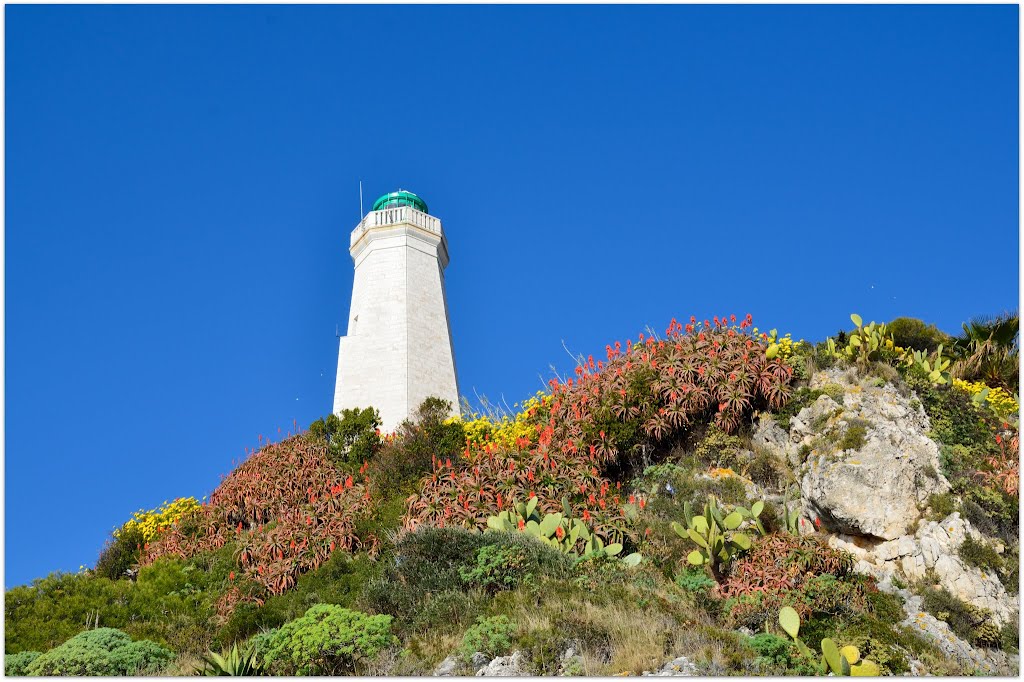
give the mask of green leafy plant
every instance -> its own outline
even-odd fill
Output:
[[[372,407],[344,409],[340,416],[333,413],[310,424],[309,432],[312,437],[325,441],[328,446],[328,457],[337,464],[360,464],[374,457],[382,445],[379,429],[382,424],[378,411]]]
[[[919,319],[907,317],[899,317],[888,323],[887,328],[893,339],[895,345],[903,348],[929,352],[933,352],[941,345],[949,343],[950,337],[935,326],[926,323]]]
[[[476,623],[468,628],[462,640],[460,651],[464,659],[468,661],[474,653],[481,652],[492,658],[507,653],[511,648],[512,644],[511,637],[516,631],[516,626],[505,614],[491,617],[479,617]]]
[[[984,646],[998,646],[1000,639],[999,629],[992,621],[992,613],[960,599],[946,590],[940,588],[926,587],[922,592],[922,606],[924,610],[940,620],[944,620],[957,635],[973,644]]]
[[[26,651],[13,654],[8,654],[4,656],[4,670],[5,676],[27,676],[27,667],[42,654],[36,651]]]
[[[731,511],[719,510],[716,499],[712,496],[706,501],[703,515],[694,515],[688,501],[684,505],[685,527],[674,521],[671,526],[676,534],[697,544],[698,548],[687,555],[688,563],[695,566],[706,566],[717,582],[721,583],[725,579],[720,566],[751,547],[751,538],[745,531],[749,528],[754,527],[763,535],[765,530],[759,518],[765,504],[760,501],[755,502],[749,510],[742,507],[737,507]]]
[[[274,632],[263,645],[263,662],[270,672],[277,674],[320,675],[338,675],[355,673],[360,663],[373,658],[386,648],[398,642],[390,632],[392,617],[387,615],[370,615],[333,605],[320,604],[310,608],[304,616],[286,624]]]
[[[112,628],[98,628],[82,632],[62,644],[39,656],[27,666],[26,673],[30,676],[101,676],[152,675],[162,670],[175,658],[174,653],[148,640],[134,641],[125,632]]]
[[[781,518],[783,528],[792,535],[799,535],[800,504],[798,503],[790,510],[790,488],[787,486],[784,496]]]
[[[533,576],[527,570],[528,561],[525,550],[521,547],[503,547],[492,545],[486,545],[476,550],[476,564],[472,566],[459,566],[459,575],[468,586],[481,588],[492,594],[502,590],[513,588]]]
[[[487,519],[488,529],[508,532],[520,531],[556,548],[574,558],[585,557],[603,556],[612,557],[619,555],[622,550],[621,543],[605,545],[602,539],[590,530],[585,522],[571,517],[571,511],[567,499],[563,498],[563,512],[546,514],[542,516],[537,511],[538,499],[534,497],[527,502],[511,503],[509,509]],[[638,553],[633,553],[621,558],[626,565],[633,566],[639,564],[643,557]]]
[[[878,676],[880,672],[878,665],[871,660],[862,660],[858,649],[853,646],[846,646],[841,648],[830,638],[823,638],[820,644],[822,655],[820,674],[824,675],[830,673],[837,676]],[[813,655],[808,647],[799,638],[800,618],[796,611],[790,607],[786,606],[779,610],[778,620],[781,627],[793,640],[804,656],[810,659]]]
[[[848,359],[855,360],[862,369],[866,369],[871,362],[879,359],[883,351],[894,349],[894,343],[884,323],[877,324],[873,321],[865,326],[861,317],[856,314],[851,314],[850,318],[856,326],[856,331],[851,334],[844,352]]]

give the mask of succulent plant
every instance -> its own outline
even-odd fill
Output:
[[[894,349],[895,345],[891,334],[884,323],[877,324],[873,321],[865,326],[861,317],[856,314],[851,314],[851,319],[858,329],[850,335],[848,344],[845,349],[845,353],[848,358],[856,360],[858,364],[864,367],[871,361],[877,359],[879,349]]]
[[[790,492],[789,487],[787,487],[783,501],[782,518],[783,525],[787,532],[793,535],[799,535],[799,529],[800,507],[798,503],[792,510],[789,508],[790,500],[789,496]]]
[[[924,351],[909,349],[905,351],[902,360],[903,364],[910,366],[916,366],[922,369],[928,376],[929,381],[935,385],[944,385],[951,382],[949,368],[951,363],[950,359],[943,357],[943,346],[941,343],[933,354],[929,354]]]
[[[487,518],[487,528],[502,531],[518,531],[529,535],[575,558],[589,558],[599,556],[613,557],[619,555],[624,547],[621,543],[605,544],[601,537],[592,531],[583,520],[572,517],[570,506],[566,497],[562,499],[563,511],[541,515],[537,512],[537,498],[531,498],[528,503],[513,504],[511,509]],[[643,560],[639,553],[633,553],[622,558],[629,566],[635,566]],[[582,555],[577,551],[582,546]]]
[[[225,650],[221,653],[210,652],[203,657],[201,666],[197,667],[196,674],[202,676],[253,676],[259,674],[259,665],[257,661],[257,655],[254,650],[240,651],[238,645],[234,644],[229,650]]]
[[[740,553],[750,548],[752,543],[750,536],[745,531],[752,526],[762,535],[767,534],[759,518],[764,506],[762,501],[755,502],[749,510],[743,507],[737,507],[725,514],[718,506],[717,500],[712,496],[706,501],[703,515],[694,515],[689,502],[684,502],[685,527],[677,522],[671,524],[672,528],[681,538],[691,540],[699,547],[687,555],[688,563],[695,566],[707,566],[712,576],[720,583],[723,578],[720,567]]]
[[[832,674],[838,676],[880,676],[880,670],[878,665],[872,661],[865,659],[861,659],[859,650],[853,646],[845,646],[841,648],[830,638],[823,638],[820,644],[822,655],[820,670],[822,675]],[[786,606],[780,610],[778,619],[781,627],[794,641],[801,653],[808,658],[813,658],[812,652],[799,638],[800,620],[799,616],[793,608]]]

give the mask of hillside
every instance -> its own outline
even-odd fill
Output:
[[[1019,435],[1016,317],[971,324],[955,339],[915,319],[866,325],[854,314],[854,328],[815,345],[757,329],[750,316],[671,322],[663,335],[645,335],[606,346],[602,358],[581,357],[572,377],[552,379],[547,390],[523,402],[517,413],[445,419],[449,406],[433,398],[393,434],[380,434],[373,409],[351,410],[256,451],[224,479],[207,501],[183,499],[134,516],[112,538],[93,570],[51,576],[5,593],[5,669],[8,674],[190,674],[204,666],[249,674],[524,675],[698,674],[714,675],[865,674],[1016,674],[1019,643]]]

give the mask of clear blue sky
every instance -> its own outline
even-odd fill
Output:
[[[574,7],[50,7],[6,6],[6,586],[94,562],[108,532],[135,511],[181,495],[206,495],[259,435],[310,423],[331,408],[337,349],[336,324],[344,330],[353,276],[347,236],[359,218],[357,183],[362,177],[367,201],[401,186],[419,193],[445,224],[452,256],[447,286],[461,391],[518,400],[540,388],[551,366],[572,369],[562,345],[587,354],[650,326],[662,331],[673,316],[753,313],[756,323],[817,340],[848,324],[854,310],[870,320],[916,315],[953,332],[970,316],[1018,306],[1018,9],[1005,6]]]

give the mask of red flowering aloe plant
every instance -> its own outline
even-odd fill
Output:
[[[319,567],[338,549],[353,551],[364,543],[355,533],[354,518],[371,503],[363,466],[358,483],[352,475],[342,475],[326,457],[326,444],[303,433],[263,448],[227,476],[211,496],[210,502],[159,535],[157,539],[143,548],[141,563],[146,565],[163,556],[190,557],[200,552],[216,550],[234,541],[241,582],[252,580],[271,594],[278,594],[293,586],[298,575]],[[242,597],[238,589],[233,589],[231,606]],[[366,538],[373,546],[375,538]]]
[[[595,532],[607,541],[637,540],[630,521],[636,508],[620,498],[619,487],[606,477],[609,467],[628,459],[636,449],[648,449],[684,433],[693,424],[712,421],[727,432],[734,432],[755,408],[780,408],[789,396],[792,370],[781,358],[767,358],[766,335],[756,338],[751,334],[752,320],[749,315],[737,325],[735,316],[682,325],[673,319],[663,340],[640,335],[637,344],[628,339],[624,352],[620,343],[606,346],[607,361],[595,362],[592,356],[576,368],[576,379],[550,381],[551,398],[529,415],[537,434],[511,450],[492,444],[469,444],[457,462],[435,460],[433,472],[421,481],[420,492],[409,498],[405,525],[408,529],[422,523],[485,528],[487,517],[500,511],[511,501],[537,496],[542,513],[560,512],[562,497],[568,498],[574,514],[592,523]]]

